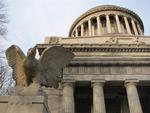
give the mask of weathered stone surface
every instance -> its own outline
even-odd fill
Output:
[[[7,96],[5,97],[0,97],[0,106],[1,110],[0,112],[3,113],[50,113],[50,110],[47,103],[47,98],[43,96]]]
[[[98,80],[92,80],[93,95],[93,113],[106,113],[105,102],[105,101],[104,98],[105,100],[103,88],[105,80],[104,82],[104,80],[100,80],[96,79]]]
[[[103,6],[99,6],[88,11],[79,17],[73,24],[70,30],[68,38],[52,37],[46,37],[44,44],[37,44],[37,47],[41,57],[42,56],[46,48],[56,46],[61,46],[73,52],[75,55],[74,59],[62,70],[57,70],[57,64],[61,63],[60,59],[67,60],[60,57],[63,53],[61,50],[57,56],[52,54],[53,58],[48,52],[48,59],[45,59],[44,68],[48,69],[43,71],[42,74],[47,79],[43,80],[43,84],[49,84],[46,86],[56,85],[56,76],[62,74],[61,82],[60,84],[64,87],[54,88],[50,88],[32,87],[32,85],[25,89],[19,88],[16,90],[20,95],[24,94],[24,96],[19,96],[17,97],[13,96],[0,98],[0,108],[3,113],[20,113],[19,110],[24,113],[28,113],[28,110],[33,111],[33,113],[41,113],[40,110],[44,110],[42,113],[48,112],[44,111],[47,107],[43,106],[42,99],[41,101],[35,99],[39,93],[42,88],[44,94],[48,95],[48,105],[52,113],[74,113],[77,111],[80,113],[84,113],[80,108],[83,108],[82,104],[87,105],[89,111],[85,113],[113,113],[129,113],[129,107],[130,109],[130,113],[142,113],[142,107],[145,108],[143,112],[149,113],[150,111],[148,107],[146,107],[150,105],[147,101],[149,96],[150,76],[149,77],[150,71],[150,36],[143,36],[144,31],[144,27],[142,21],[137,14],[127,9],[121,7],[109,5],[105,5]],[[123,84],[127,80],[131,80],[131,82],[134,80],[139,80],[138,88],[144,88],[138,93],[137,86],[133,83],[128,83],[125,88]],[[101,83],[97,83],[99,79],[105,81],[105,87]],[[53,61],[50,63],[55,64],[51,67],[46,67],[51,65],[48,61]],[[94,84],[91,90],[91,81]],[[86,95],[87,91],[89,91],[89,95]],[[18,84],[22,79],[20,77]],[[80,106],[79,109],[77,110],[77,106]],[[83,93],[77,93],[76,91],[81,92]],[[52,80],[48,79],[54,77]],[[76,103],[80,105],[76,106]],[[51,70],[48,68],[53,68]],[[142,100],[142,103],[139,101]]]
[[[63,85],[63,89],[62,93],[63,91],[62,104],[62,109],[63,111],[61,112],[66,113],[75,113],[75,108],[74,101],[75,103],[74,98],[74,82],[76,81],[72,80],[65,80],[67,81],[62,81],[64,82]]]
[[[44,91],[43,93],[43,89],[42,91],[41,87],[39,83],[33,83],[31,84],[27,87],[20,86],[16,86],[12,88],[11,87],[10,94],[11,95],[15,95],[18,96],[16,95],[20,96],[18,95],[23,96],[36,96],[43,95],[44,97],[45,93]]]
[[[41,85],[43,85],[49,87],[58,87],[58,76],[60,76],[61,70],[61,69],[71,61],[73,57],[74,56],[72,52],[68,51],[64,48],[59,46],[50,47],[44,50],[44,51],[39,60],[38,61],[35,57],[36,53],[36,45],[34,48],[30,48],[27,54],[27,56],[25,56],[21,49],[17,46],[15,45],[11,45],[6,51],[6,55],[8,62],[9,66],[12,67],[13,71],[13,77],[16,81],[16,85],[23,86],[28,86],[32,83],[38,83]]]
[[[47,96],[48,94],[48,105],[50,108],[51,113],[63,113],[62,110],[62,104],[63,106],[62,99],[62,89],[48,88],[42,88],[46,94]]]
[[[126,79],[125,84],[127,95],[128,101],[130,113],[143,113],[142,107],[140,101],[139,95],[138,94],[137,87],[136,86],[139,81],[137,80],[127,80]]]

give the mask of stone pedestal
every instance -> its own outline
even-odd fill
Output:
[[[47,98],[43,96],[0,96],[0,113],[50,113],[50,111],[47,105]]]

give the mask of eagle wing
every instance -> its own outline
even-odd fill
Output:
[[[25,56],[21,49],[17,46],[15,45],[13,45],[9,47],[6,51],[6,55],[7,61],[9,65],[13,70],[13,78],[16,82],[16,85],[25,86],[27,85],[26,80],[26,76],[23,69],[23,62],[25,58]]]
[[[71,61],[74,56],[74,54],[70,51],[66,50],[64,47],[58,46],[52,46],[54,47],[50,47],[45,50],[44,51],[41,56],[40,58],[40,62],[42,70],[41,72],[43,73],[41,73],[42,79],[42,84],[45,86],[49,87],[53,87],[57,88],[58,86],[58,76],[61,76],[62,72],[62,68],[67,65]]]

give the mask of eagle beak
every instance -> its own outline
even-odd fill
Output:
[[[37,48],[37,46],[35,46],[34,45],[33,50],[36,50]]]

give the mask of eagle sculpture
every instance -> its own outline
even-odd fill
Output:
[[[6,57],[9,65],[13,70],[13,77],[15,80],[16,81],[16,85],[26,87],[33,83],[38,83],[43,86],[57,88],[58,86],[58,76],[61,76],[62,72],[62,68],[67,65],[71,61],[74,56],[74,54],[70,51],[66,50],[64,47],[58,46],[49,47],[45,49],[39,59],[38,61],[35,57],[36,55],[36,47],[30,48],[27,53],[27,56],[25,56],[25,55],[19,47],[15,45],[11,45],[6,51]]]

